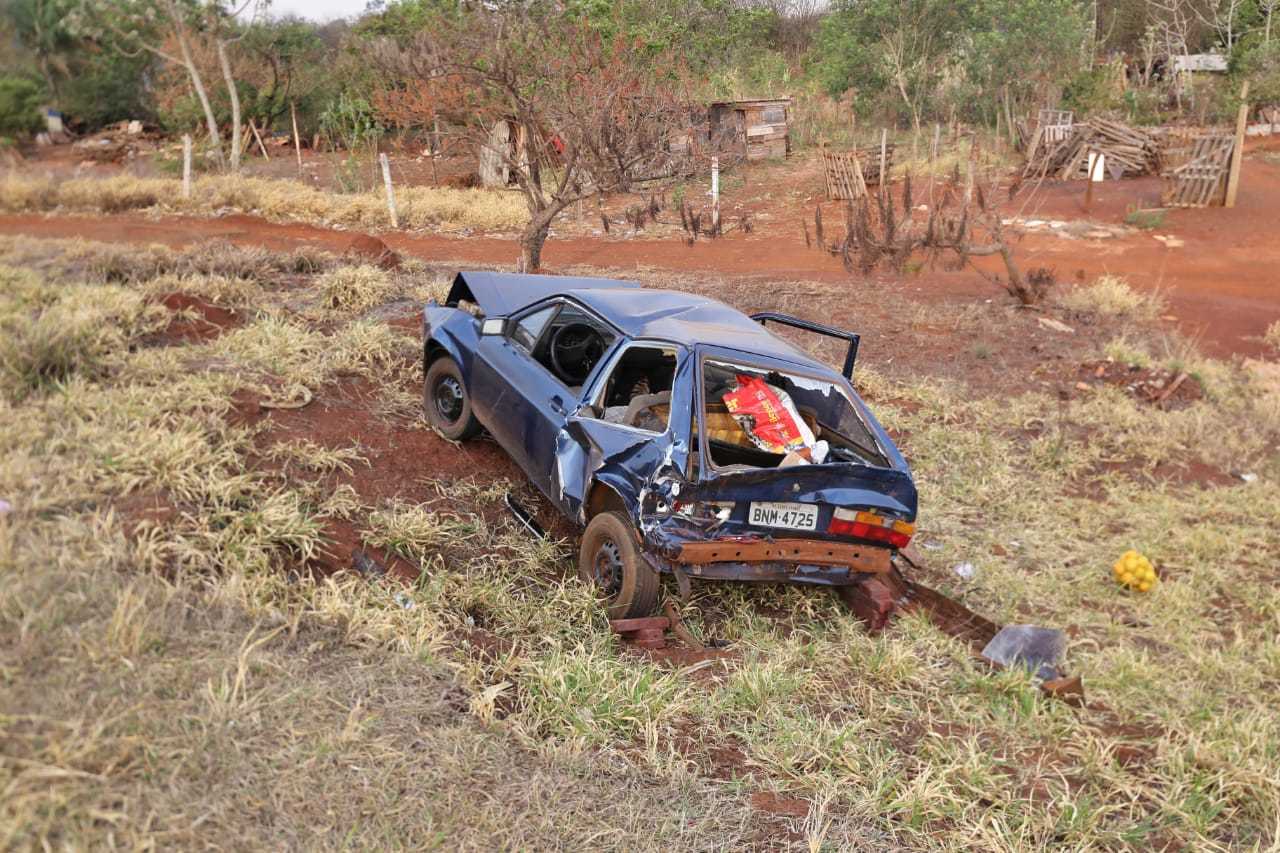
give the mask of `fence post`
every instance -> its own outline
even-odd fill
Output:
[[[1235,206],[1236,199],[1239,185],[1244,142],[1248,113],[1248,100],[1249,82],[1245,80],[1241,93],[1241,103],[1238,113],[1236,131],[1225,197],[1224,206],[1230,208]]]
[[[390,170],[388,155],[382,152],[379,157],[387,198],[387,202],[391,220],[392,227],[398,229],[398,218]]]
[[[882,128],[882,137],[880,149],[880,158],[879,187],[882,198],[883,197],[887,180],[886,170],[887,158],[887,128]]]
[[[192,137],[188,134],[183,134],[183,179],[182,190],[183,198],[188,200],[191,198],[192,186]]]
[[[296,113],[296,105],[292,100],[290,105],[292,126],[294,139],[296,158],[299,174],[303,173],[303,167]]]
[[[713,156],[711,160],[711,185],[712,207],[712,228],[714,232],[718,232],[720,219],[719,190],[719,165],[717,156]]]

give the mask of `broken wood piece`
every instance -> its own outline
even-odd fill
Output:
[[[633,643],[639,647],[652,650],[665,648],[665,632],[670,626],[670,620],[666,617],[646,617],[638,618],[610,620],[611,630],[625,641]]]
[[[269,160],[269,156],[262,138],[258,131],[252,117],[249,121],[249,127],[255,139],[264,158]]]

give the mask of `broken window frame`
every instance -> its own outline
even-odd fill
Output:
[[[593,385],[594,378],[599,375],[600,365],[611,359],[611,355],[627,337],[618,327],[584,304],[570,297],[557,295],[530,305],[506,318],[502,337],[541,369],[575,399],[580,399],[583,390]],[[566,306],[573,306],[610,334],[603,354],[593,367],[581,386],[571,386],[539,359],[537,351]],[[515,338],[515,331],[526,318],[549,308],[554,309],[551,317],[543,326],[531,349]]]
[[[665,339],[628,339],[619,346],[615,346],[612,353],[601,360],[603,367],[597,366],[597,374],[589,395],[583,398],[579,413],[582,417],[589,417],[601,423],[650,436],[666,436],[672,432],[675,407],[670,403],[666,427],[660,432],[630,425],[604,420],[604,397],[607,392],[609,380],[628,350],[634,347],[673,351],[676,360],[672,373],[672,404],[677,390],[675,381],[683,362],[689,355],[689,348]],[[599,414],[587,416],[583,410],[588,409]]]
[[[859,443],[843,433],[824,425],[824,432],[829,430],[857,449],[873,451],[882,461],[878,464],[866,459],[856,462],[842,459],[834,460],[829,456],[825,464],[852,464],[875,468],[893,468],[892,460],[868,422],[854,390],[844,387],[843,380],[804,369],[786,362],[769,360],[738,351],[699,347],[696,354],[697,366],[695,373],[695,408],[698,450],[697,457],[700,472],[704,477],[706,472],[730,474],[736,473],[712,460],[706,429],[707,395],[705,369],[708,361],[768,374],[772,372],[829,384],[838,390],[874,444],[873,448],[861,448]],[[783,470],[777,467],[755,466],[758,471]]]

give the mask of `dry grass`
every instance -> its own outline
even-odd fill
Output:
[[[895,381],[864,365],[857,382],[887,400],[876,411],[897,434],[920,479],[926,580],[998,619],[1072,627],[1069,656],[1098,705],[1081,711],[1042,698],[1024,674],[992,674],[925,621],[908,617],[877,638],[865,635],[829,596],[800,589],[699,585],[686,617],[693,631],[732,642],[726,658],[685,668],[621,650],[570,564],[571,543],[533,542],[494,512],[505,490],[479,474],[378,503],[337,482],[384,448],[324,447],[302,440],[267,445],[275,467],[253,466],[258,437],[224,418],[236,390],[305,388],[317,395],[352,371],[389,390],[413,386],[418,344],[361,311],[331,309],[313,322],[292,310],[295,290],[264,282],[250,323],[207,344],[126,351],[108,372],[71,374],[57,393],[28,394],[0,409],[0,492],[16,509],[0,519],[0,744],[0,837],[15,847],[167,846],[334,847],[792,849],[1266,848],[1276,842],[1280,789],[1274,771],[1280,731],[1269,694],[1280,673],[1280,600],[1273,568],[1280,557],[1280,397],[1231,365],[1212,366],[1224,391],[1179,411],[1161,411],[1109,390],[1066,402],[1037,391],[994,398],[930,381]],[[314,581],[297,572],[335,516],[425,572],[413,587],[346,576]],[[1145,551],[1164,574],[1153,594],[1126,594],[1110,580],[1110,563],[1130,546]],[[804,816],[768,818],[747,805],[756,790],[800,799]],[[1256,472],[1256,482],[1214,486],[1198,481],[1197,466]],[[62,259],[23,286],[44,301],[61,291]],[[962,560],[977,565],[977,577],[964,582],[947,569]],[[139,512],[152,499],[171,512]]]
[[[1265,344],[1273,350],[1280,351],[1280,319],[1270,324],[1264,333],[1263,340]]]
[[[1167,301],[1159,292],[1143,293],[1134,290],[1124,278],[1105,274],[1089,285],[1068,290],[1059,295],[1058,302],[1065,308],[1072,311],[1135,322],[1149,322],[1156,319],[1167,310]]]
[[[374,229],[389,228],[389,215],[383,194],[376,192],[336,195],[294,181],[253,178],[205,177],[195,180],[190,201],[181,197],[180,182],[170,179],[123,176],[61,180],[21,176],[11,172],[0,184],[0,210],[11,212],[64,210],[109,213],[144,210],[173,213],[209,214],[225,210],[256,214],[275,221],[293,221]],[[469,228],[498,231],[520,229],[529,216],[521,195],[493,190],[414,187],[396,188],[397,209],[402,228]]]

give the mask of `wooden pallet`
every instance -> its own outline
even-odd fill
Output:
[[[849,151],[837,152],[821,148],[828,198],[835,200],[855,200],[865,195],[867,186],[880,184],[881,147],[877,143]],[[885,171],[891,175],[895,148],[891,142],[884,147]]]
[[[827,198],[835,200],[856,200],[866,195],[866,182],[857,152],[831,152],[824,148],[821,152],[825,175]]]
[[[1201,207],[1223,204],[1228,174],[1235,143],[1235,135],[1227,133],[1217,132],[1200,134],[1190,138],[1173,136],[1161,153],[1162,173],[1162,205],[1169,207]]]

